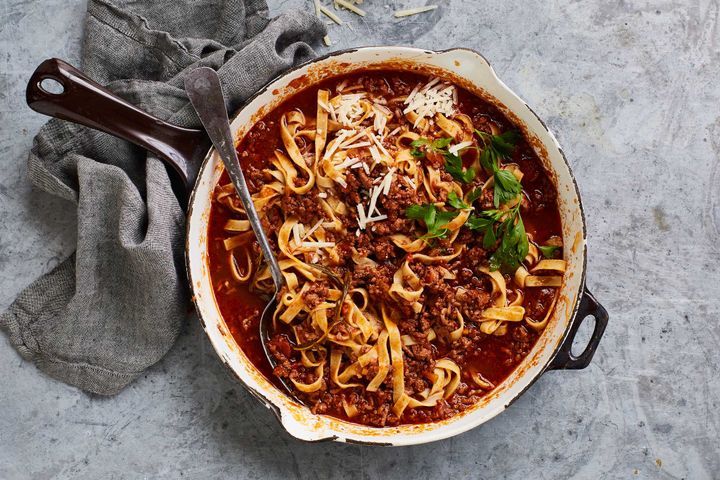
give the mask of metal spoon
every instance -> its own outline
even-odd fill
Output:
[[[277,364],[268,349],[269,331],[273,315],[276,309],[278,293],[285,283],[281,270],[263,229],[245,180],[237,155],[233,138],[231,132],[220,80],[215,71],[207,66],[190,71],[185,78],[185,89],[191,102],[225,167],[241,201],[265,259],[269,264],[275,292],[263,311],[260,321],[260,339],[266,358],[274,369]],[[288,383],[284,379],[277,377],[292,398],[302,404]]]

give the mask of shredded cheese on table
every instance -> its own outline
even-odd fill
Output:
[[[402,10],[397,11],[393,14],[396,18],[400,18],[418,14],[434,10],[438,8],[438,5],[428,5],[426,6],[413,8]]]
[[[316,16],[320,18],[323,14],[338,25],[346,25],[350,30],[354,31],[350,22],[345,22],[337,15],[320,3],[320,0],[313,0]],[[333,5],[336,9],[341,8],[359,16],[365,17],[367,12],[356,5],[363,4],[363,0],[333,0]],[[394,14],[395,18],[401,18],[431,11],[437,9],[439,5],[428,5],[426,6],[418,7],[395,11]],[[329,35],[325,35],[323,39],[324,44],[329,47],[333,44]]]
[[[367,13],[365,11],[357,7],[353,4],[345,0],[334,0],[335,4],[336,4],[359,15],[364,17]]]
[[[335,14],[322,5],[319,6],[319,11],[325,15],[338,25],[343,25],[343,21]]]

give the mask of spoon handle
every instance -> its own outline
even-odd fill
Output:
[[[264,257],[270,266],[271,273],[275,286],[278,291],[284,283],[284,278],[274,254],[271,249],[257,213],[238,159],[229,123],[220,80],[215,71],[207,66],[190,71],[185,78],[185,89],[192,104],[225,166],[243,205],[249,221],[257,239]]]

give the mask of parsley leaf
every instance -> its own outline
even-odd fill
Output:
[[[511,172],[500,168],[500,163],[503,158],[509,156],[515,147],[516,143],[520,137],[518,133],[514,131],[508,131],[498,135],[493,135],[476,129],[475,132],[481,139],[485,143],[484,148],[480,156],[480,163],[494,178],[494,204],[496,208],[503,204],[515,199],[522,190],[522,186]]]
[[[429,145],[430,141],[425,138],[421,137],[409,143],[412,148],[410,152],[413,157],[424,157],[425,155],[424,151],[421,147]]]
[[[445,155],[445,169],[453,178],[464,183],[469,183],[475,178],[475,170],[471,167],[467,169],[463,169],[462,160],[458,155],[447,153]]]
[[[550,259],[548,258],[553,258],[560,248],[561,247],[551,245],[545,246],[536,245],[544,257]]]
[[[529,250],[529,244],[523,221],[517,208],[511,210],[512,213],[498,226],[497,235],[500,239],[500,245],[490,257],[490,266],[491,270],[497,270],[501,269],[507,272],[512,272],[516,270],[527,255]]]
[[[488,172],[492,174],[498,169],[498,165],[499,161],[498,154],[494,150],[489,147],[485,147],[480,156],[480,163],[483,168]]]
[[[499,170],[494,173],[494,204],[496,208],[516,198],[522,191],[522,186],[513,173],[508,170]]]
[[[470,216],[466,222],[465,226],[472,230],[486,230],[493,226],[497,222],[493,218],[482,216]]]
[[[475,202],[482,194],[482,188],[478,187],[467,194],[467,200],[469,204],[471,204]]]
[[[453,208],[460,209],[467,209],[472,207],[465,203],[462,198],[458,197],[457,193],[455,191],[451,191],[448,195],[448,202]]]
[[[421,220],[428,224],[433,224],[435,218],[436,212],[436,208],[433,204],[429,204],[419,205],[415,204],[409,206],[406,210],[406,217],[410,219],[417,220]]]
[[[476,129],[475,132],[484,144],[484,148],[480,158],[481,164],[487,169],[489,173],[493,173],[499,169],[499,161],[503,158],[511,155],[520,136],[516,131],[508,131],[498,135],[493,135]]]
[[[517,142],[521,138],[517,131],[510,130],[500,134],[491,136],[491,142],[494,149],[498,152],[504,157],[509,156],[512,152]]]
[[[453,139],[452,137],[443,138],[439,138],[432,141],[424,137],[420,137],[409,144],[413,148],[410,153],[415,157],[424,157],[426,151],[433,151],[444,155],[447,154],[446,148],[449,146]]]
[[[419,205],[415,204],[410,206],[406,210],[406,217],[413,220],[422,220],[426,225],[427,233],[421,237],[425,240],[436,238],[445,238],[450,231],[444,227],[455,218],[460,213],[456,211],[439,211],[436,206],[432,204],[427,204]]]
[[[497,238],[495,232],[495,224],[500,221],[507,212],[498,210],[487,210],[480,212],[479,216],[471,215],[466,222],[465,226],[466,226],[471,230],[479,231],[483,236],[483,248],[490,249],[494,247],[497,241]]]
[[[447,137],[445,138],[439,138],[433,141],[432,144],[432,148],[435,150],[441,150],[446,148],[449,146],[453,139],[452,137]]]

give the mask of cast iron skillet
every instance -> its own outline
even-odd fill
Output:
[[[171,167],[175,191],[185,208],[204,158],[209,158],[210,141],[203,130],[186,128],[171,124],[154,117],[123,100],[62,60],[48,59],[39,65],[30,78],[26,93],[27,104],[34,110],[40,113],[90,127],[126,140],[154,153]],[[588,366],[595,353],[608,322],[608,313],[585,287],[575,318],[570,323],[564,340],[547,366],[547,370],[582,369]],[[593,332],[584,350],[578,355],[573,354],[572,347],[577,332],[581,324],[591,315],[595,319]],[[62,92],[53,93],[42,84],[47,80],[58,82],[62,87]]]

